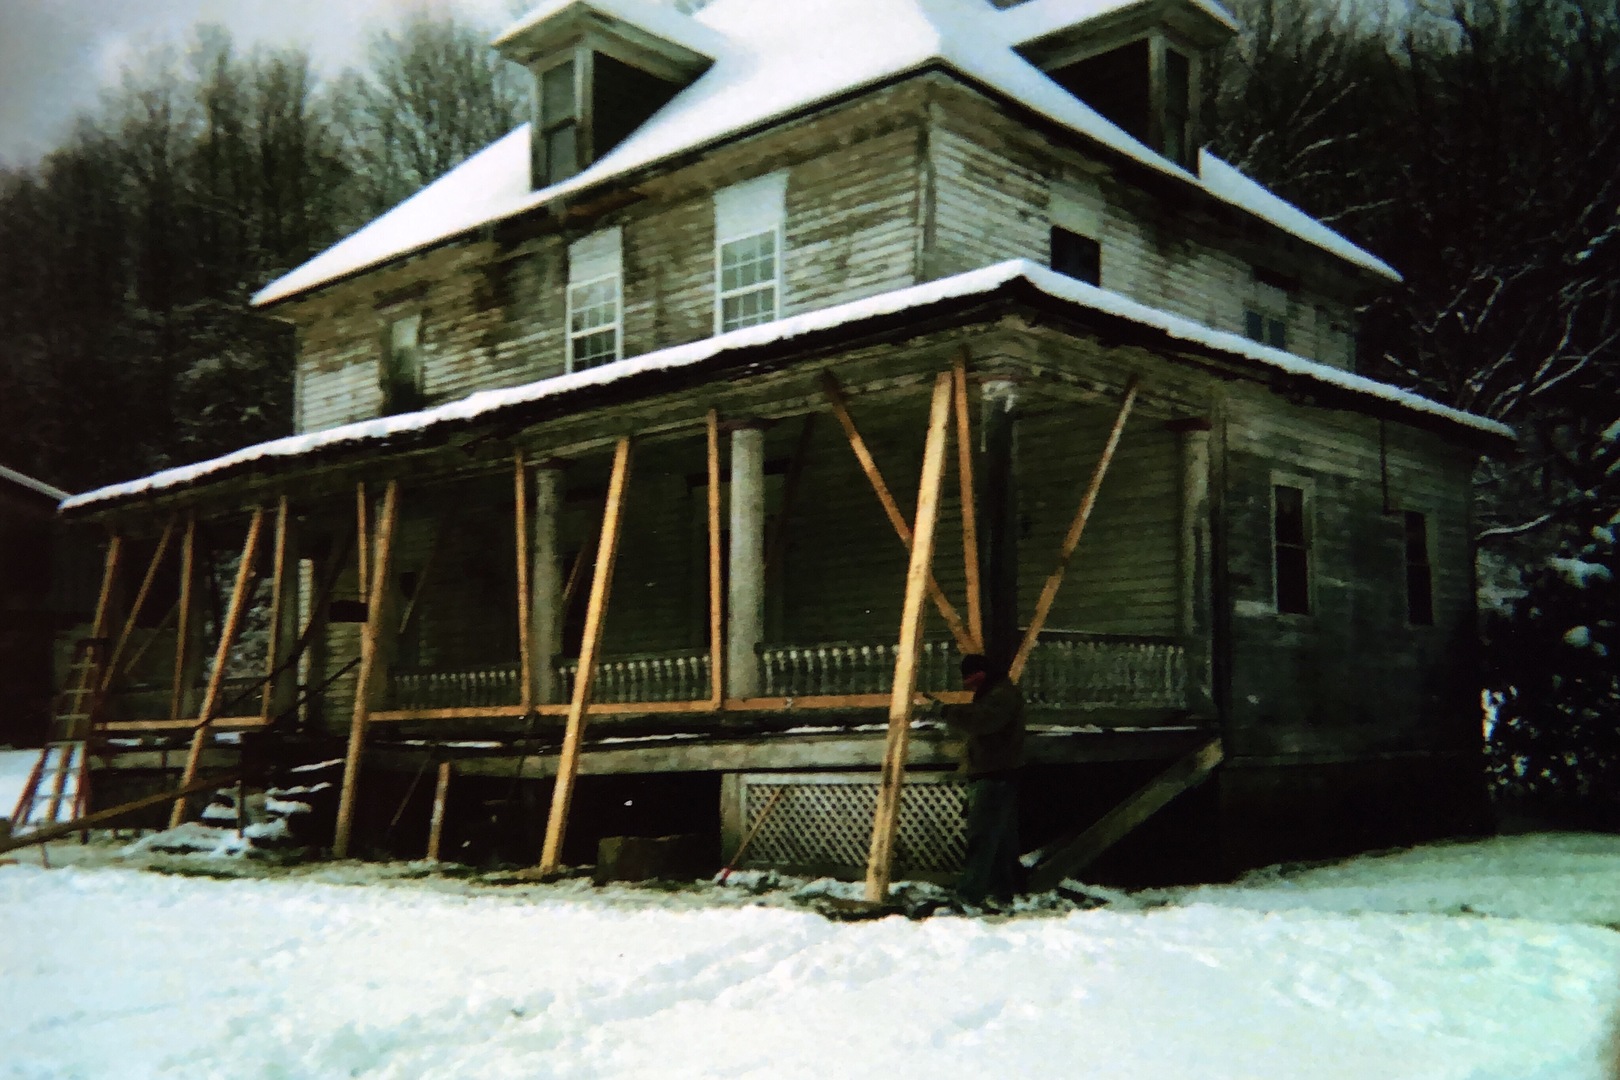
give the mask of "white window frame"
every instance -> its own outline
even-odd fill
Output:
[[[569,246],[569,278],[566,289],[565,322],[566,352],[565,371],[579,371],[577,342],[610,332],[613,338],[612,356],[604,353],[591,358],[586,367],[595,367],[623,359],[623,288],[622,231],[618,227],[591,234]],[[576,329],[575,316],[581,294],[586,290],[601,286],[611,282],[612,292],[612,320]]]
[[[715,335],[780,319],[784,304],[785,195],[787,176],[785,169],[717,191],[715,195],[715,233],[714,256],[715,291],[713,324]],[[724,283],[726,249],[767,235],[771,237],[773,248],[770,277],[727,290]],[[726,324],[725,309],[726,302],[767,291],[771,292],[771,303],[767,311],[731,326]]]

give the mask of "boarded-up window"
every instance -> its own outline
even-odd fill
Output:
[[[773,321],[779,315],[781,302],[781,251],[787,172],[780,171],[721,190],[715,194],[716,234],[716,333]]]
[[[1403,514],[1405,550],[1405,564],[1408,620],[1411,625],[1433,625],[1434,619],[1432,575],[1430,556],[1427,519],[1423,513],[1408,511]]]
[[[618,227],[590,235],[569,246],[569,282],[567,296],[568,344],[568,370],[578,370],[614,361],[622,357],[621,308],[622,271],[622,233]]]
[[[1301,487],[1279,484],[1273,487],[1274,569],[1276,607],[1280,613],[1309,614],[1311,610],[1310,595],[1310,505],[1307,491]]]

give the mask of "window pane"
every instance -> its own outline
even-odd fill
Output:
[[[1100,245],[1097,240],[1060,227],[1052,227],[1050,242],[1050,267],[1060,273],[1093,285],[1100,284]]]
[[[1427,526],[1423,513],[1409,511],[1404,514],[1408,619],[1412,625],[1432,625],[1434,620],[1433,603],[1432,574],[1429,560]]]
[[[1267,330],[1266,343],[1277,349],[1287,349],[1287,327],[1285,321],[1278,319],[1267,319]]]
[[[1310,614],[1310,576],[1305,494],[1301,488],[1285,485],[1275,485],[1273,492],[1273,522],[1275,589],[1278,612],[1298,614]]]
[[[543,127],[549,128],[575,116],[574,67],[571,61],[548,70],[541,75],[541,102]]]
[[[1258,342],[1263,342],[1265,337],[1264,317],[1256,310],[1245,310],[1245,333],[1247,337]]]
[[[1295,487],[1278,485],[1275,489],[1276,537],[1278,542],[1303,546],[1305,539],[1303,490]]]
[[[568,178],[578,172],[576,126],[571,123],[545,134],[546,146],[547,174],[548,183],[557,183]]]
[[[722,299],[722,332],[771,321],[774,316],[775,296],[774,286]]]
[[[577,337],[573,341],[573,369],[578,370],[599,365],[616,359],[617,334],[616,330],[610,329]]]
[[[1305,549],[1279,546],[1276,553],[1277,587],[1277,607],[1279,612],[1295,614],[1309,614],[1308,557]]]

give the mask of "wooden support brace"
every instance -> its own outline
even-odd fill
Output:
[[[707,516],[709,593],[708,608],[708,629],[710,652],[711,704],[718,709],[725,698],[725,642],[722,600],[724,593],[720,486],[721,482],[718,413],[711,409],[707,415]]]
[[[284,495],[279,498],[274,538],[272,570],[272,594],[268,625],[271,639],[266,654],[266,676],[262,696],[260,716],[268,722],[275,694],[274,677],[278,670],[281,636],[282,609],[288,598],[284,597],[290,513],[289,499]]]
[[[71,834],[107,824],[133,813],[176,799],[183,799],[190,795],[228,785],[242,778],[241,770],[197,780],[173,790],[150,795],[69,821],[37,829],[21,835],[0,839],[0,854],[34,845],[43,844]]]
[[[364,738],[372,702],[373,681],[378,667],[387,606],[390,559],[398,513],[399,485],[397,480],[389,480],[378,516],[371,584],[369,591],[367,619],[361,630],[360,659],[333,846],[334,858],[347,858],[352,830]]]
[[[534,687],[533,671],[534,663],[530,607],[531,601],[529,568],[530,564],[527,471],[522,452],[514,454],[514,512],[517,606],[519,629],[520,677],[520,701],[525,711],[533,705]]]
[[[359,482],[356,486],[357,581],[357,599],[363,603],[368,600],[369,564],[370,548],[369,507],[365,483]]]
[[[439,764],[431,815],[426,857],[430,861],[439,861],[441,857],[442,834],[452,765],[451,761],[443,761]]]
[[[1130,832],[1182,793],[1196,787],[1211,775],[1224,757],[1221,740],[1216,738],[1179,760],[1106,814],[1102,819],[1070,839],[1045,849],[1029,873],[1028,885],[1031,892],[1044,892],[1056,887],[1066,878],[1080,872]]]
[[[1044,585],[1029,625],[1009,669],[1009,678],[1015,682],[1019,681],[1034,645],[1043,628],[1064,578],[1070,561],[1081,539],[1095,505],[1102,482],[1108,471],[1139,390],[1139,381],[1133,378],[1129,384],[1108,438],[1061,547],[1056,566]]]
[[[843,391],[835,378],[829,373],[823,376],[824,391],[860,465],[898,536],[909,551],[913,543],[912,529],[906,522],[849,411]],[[959,651],[966,653],[975,651],[975,641],[929,570],[926,579],[927,591],[952,634]]]
[[[561,853],[581,751],[586,717],[591,695],[618,548],[624,501],[630,471],[631,441],[627,436],[620,439],[616,448],[579,658],[579,667],[568,712],[564,741],[560,752],[541,861],[537,870],[542,874],[554,873],[560,866]]]
[[[945,444],[951,407],[952,375],[943,372],[937,379],[932,400],[907,577],[889,712],[889,722],[866,878],[865,900],[875,903],[886,899],[892,873],[893,845],[897,828],[922,638],[924,599],[932,560],[945,455]]]
[[[188,667],[193,615],[196,560],[197,518],[193,512],[188,518],[186,529],[182,542],[179,590],[177,604],[178,617],[173,682],[169,714],[172,719],[180,719],[185,711],[185,699],[188,686]]]
[[[195,778],[203,747],[213,715],[218,706],[230,650],[236,638],[247,603],[247,598],[265,515],[262,507],[257,507],[253,512],[245,539],[229,605],[221,631],[205,696],[191,743],[182,779],[182,788],[189,786]],[[183,795],[175,800],[169,824],[170,829],[177,827],[184,821],[187,805]]]
[[[973,467],[973,444],[966,369],[967,352],[965,347],[953,366],[954,400],[965,582],[967,598],[968,629],[976,653],[984,653],[984,634]]]
[[[149,597],[158,571],[166,555],[175,530],[175,522],[172,518],[165,526],[119,636],[102,669],[99,685],[99,695],[105,695],[110,689],[116,677],[126,648],[133,634],[140,616]],[[97,711],[95,702],[89,711],[93,714]]]

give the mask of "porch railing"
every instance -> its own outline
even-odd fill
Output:
[[[1027,704],[1035,709],[1181,709],[1186,705],[1187,653],[1178,641],[1162,638],[1059,631],[1045,633],[1033,649],[1021,684]],[[843,641],[800,645],[766,645],[759,650],[762,696],[775,698],[887,693],[892,685],[897,644]],[[710,693],[709,655],[706,650],[676,650],[612,656],[599,663],[592,699],[601,703],[669,702],[706,699]],[[445,670],[393,672],[393,708],[408,709],[514,705],[519,701],[518,664],[512,662]],[[918,670],[918,690],[935,693],[959,688],[958,653],[950,641],[925,642]],[[554,669],[558,675],[557,702],[570,699],[578,673],[577,658],[558,658]]]

